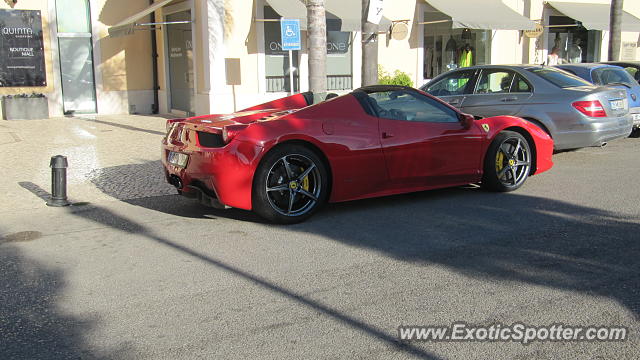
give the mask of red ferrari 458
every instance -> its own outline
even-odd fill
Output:
[[[204,204],[216,207],[234,207],[254,211],[271,222],[294,223],[308,218],[325,202],[336,202],[462,185],[479,182],[487,189],[495,191],[512,191],[522,186],[528,176],[546,171],[552,167],[553,140],[536,126],[520,118],[509,116],[474,118],[419,90],[407,87],[379,85],[360,88],[348,94],[313,104],[313,94],[304,92],[227,115],[209,115],[167,121],[167,133],[162,142],[162,159],[168,182],[174,185],[182,195],[198,198]]]

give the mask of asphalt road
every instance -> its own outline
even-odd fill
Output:
[[[552,171],[529,179],[521,190],[507,194],[489,193],[473,186],[329,205],[306,223],[290,226],[270,226],[246,211],[209,209],[175,195],[106,201],[64,208],[2,209],[0,228],[0,359],[368,359],[640,359],[640,204],[640,139],[623,139],[603,149],[592,148],[556,154]],[[401,325],[446,325],[460,321],[481,325],[519,322],[538,326],[555,324],[628,326],[629,340],[622,342],[549,342],[526,345],[510,342],[398,342],[396,329]]]

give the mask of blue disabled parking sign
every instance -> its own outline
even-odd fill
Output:
[[[282,50],[301,50],[300,19],[288,19],[282,18],[280,22],[281,24],[281,36]]]

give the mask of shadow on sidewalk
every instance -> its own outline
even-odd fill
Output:
[[[0,356],[3,360],[18,359],[108,359],[129,357],[128,353],[122,349],[108,352],[93,351],[83,338],[97,325],[98,318],[81,318],[61,312],[56,304],[65,286],[64,274],[59,270],[45,266],[23,255],[22,251],[8,243],[0,242],[0,322]]]

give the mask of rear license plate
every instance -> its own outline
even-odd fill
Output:
[[[611,109],[614,110],[620,110],[624,109],[624,100],[611,100],[610,103]]]
[[[640,114],[631,114],[633,122],[635,123],[633,124],[636,124],[640,122]]]
[[[187,164],[189,156],[186,154],[170,151],[168,155],[168,162],[176,166],[185,168]]]

